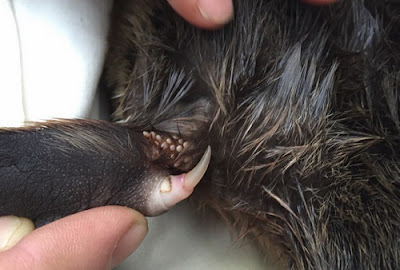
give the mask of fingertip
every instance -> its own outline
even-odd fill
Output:
[[[148,225],[148,222],[144,215],[137,211],[133,209],[128,207],[117,206],[115,206],[119,208],[119,207],[123,208],[127,211],[131,213],[133,222],[135,224],[145,226],[147,229]]]
[[[137,249],[140,244],[142,243],[148,232],[148,225],[146,219],[142,220],[137,220],[132,226],[124,235],[119,241],[114,250],[111,260],[111,266],[114,267],[118,265]]]
[[[230,21],[233,17],[233,7],[232,0],[221,0],[217,1],[213,0],[168,0],[169,3],[175,11],[190,23],[201,28],[211,29],[220,27]]]
[[[198,0],[198,7],[201,14],[203,18],[207,21],[215,23],[217,25],[221,25],[225,24],[230,21],[233,17],[234,12],[233,9],[233,4],[231,0],[221,0],[217,1],[213,0]]]

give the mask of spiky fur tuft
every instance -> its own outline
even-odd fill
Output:
[[[115,94],[115,119],[145,130],[152,129],[177,134],[195,143],[192,153],[199,156],[210,143],[214,154],[205,185],[208,194],[198,194],[200,199],[208,203],[244,234],[256,237],[263,247],[270,243],[279,248],[288,269],[400,269],[400,127],[399,116],[400,58],[400,6],[389,1],[358,0],[342,1],[329,7],[315,7],[304,5],[294,0],[261,0],[235,1],[235,20],[222,29],[214,32],[195,29],[174,13],[164,1],[122,1],[116,1],[115,24],[110,36],[111,46],[106,68],[108,84]]]

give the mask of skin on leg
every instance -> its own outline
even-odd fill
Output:
[[[30,218],[38,227],[59,218],[92,208],[107,205],[115,205],[128,206],[150,217],[163,213],[175,204],[189,196],[206,171],[210,160],[211,152],[208,148],[198,164],[187,169],[179,170],[177,161],[186,160],[184,147],[185,143],[178,138],[174,139],[177,143],[173,150],[163,148],[147,138],[142,131],[138,131],[129,126],[93,120],[68,120],[42,123],[28,128],[0,130],[0,186],[0,215],[11,215]],[[182,173],[171,173],[179,171]]]

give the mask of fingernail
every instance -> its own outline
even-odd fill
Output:
[[[22,218],[13,216],[5,216],[0,218],[0,251],[6,250],[12,247],[20,240],[29,233],[34,230],[34,226],[32,222],[26,218]]]
[[[223,0],[225,1],[217,0],[199,0],[198,3],[198,7],[200,12],[204,19],[211,21],[215,23],[222,24],[226,23],[232,19],[233,15],[233,8],[232,1]]]
[[[143,241],[148,231],[148,226],[146,220],[140,221],[134,224],[125,234],[120,240],[114,250],[112,258],[112,267],[114,267],[121,263],[121,262],[137,249],[137,248]]]

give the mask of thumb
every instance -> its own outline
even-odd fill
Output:
[[[116,206],[105,206],[84,211],[61,219],[37,229],[25,237],[13,247],[0,253],[0,269],[21,270],[30,269],[34,270],[59,269],[110,269],[120,263],[140,245],[148,231],[146,219],[139,213],[129,208]],[[0,221],[0,234],[2,229]]]

